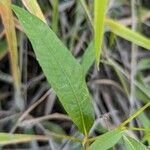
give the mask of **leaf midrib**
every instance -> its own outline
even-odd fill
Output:
[[[136,150],[133,145],[130,141],[126,136],[123,136],[125,140],[129,143],[133,150]]]

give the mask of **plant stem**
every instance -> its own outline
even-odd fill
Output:
[[[130,128],[132,127],[128,128],[129,127],[125,128],[128,130],[137,131],[145,131],[145,132],[149,131],[150,133],[150,129],[148,128],[138,128],[134,127]]]
[[[120,127],[124,127],[125,126],[130,122],[136,117],[142,113],[143,111],[149,107],[150,107],[150,102],[147,103],[147,104],[142,107],[131,116],[125,121],[118,126]]]
[[[86,135],[82,142],[82,144],[84,148],[84,150],[88,150],[89,145],[89,141],[87,140],[89,140],[87,136]]]

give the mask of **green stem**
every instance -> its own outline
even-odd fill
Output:
[[[123,127],[133,120],[133,119],[139,115],[146,109],[149,107],[150,107],[150,102],[147,103],[147,104],[142,107],[136,112],[125,121],[121,124],[120,123],[119,127]]]
[[[125,128],[128,130],[137,131],[145,131],[145,132],[149,131],[150,133],[150,129],[146,128],[140,128],[132,127],[128,128],[129,127]]]

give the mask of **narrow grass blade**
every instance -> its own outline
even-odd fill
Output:
[[[20,134],[14,134],[4,133],[0,133],[0,145],[3,145],[14,144],[27,142],[35,140],[45,141],[49,140],[49,138],[45,136],[34,135]]]
[[[11,70],[12,72],[14,82],[15,98],[15,107],[16,105],[17,109],[21,109],[20,110],[24,109],[24,104],[20,95],[21,95],[21,89],[20,91],[21,84],[20,77],[20,73],[18,65],[18,59],[17,42],[15,28],[13,17],[12,11],[11,8],[11,0],[2,0],[4,1],[0,1],[0,10],[3,23],[6,37],[8,45],[8,49],[10,57]]]
[[[17,87],[19,83],[18,68],[18,59],[17,44],[15,28],[14,24],[13,17],[11,9],[11,1],[9,0],[2,0],[4,1],[0,1],[0,7],[1,15],[3,23],[6,36],[8,44],[10,57],[11,61],[13,77],[14,77],[14,81]]]
[[[120,129],[116,129],[112,131],[106,133],[101,136],[99,136],[96,140],[89,148],[89,150],[97,150],[99,148],[102,150],[106,150],[112,147],[119,141],[122,136],[124,132],[124,131]]]
[[[55,33],[59,32],[58,31],[58,27],[59,15],[58,4],[59,6],[59,0],[54,0],[52,3],[53,10],[52,15],[52,28]]]
[[[105,25],[109,28],[110,28],[111,31],[117,35],[135,44],[137,44],[137,45],[147,49],[150,50],[150,39],[147,38],[138,33],[133,31],[119,23],[119,22],[106,18],[105,21]]]
[[[91,102],[91,98],[88,91],[85,80],[82,68],[78,62],[58,38],[55,34],[46,24],[42,22],[36,17],[24,10],[16,6],[12,6],[19,19],[27,35],[31,42],[35,52],[37,58],[48,80],[52,87],[55,91],[58,97],[65,109],[79,129],[82,132],[87,136],[88,132],[93,124],[94,117],[92,104]]]
[[[103,1],[98,0],[94,0],[94,40],[96,55],[96,62],[98,67],[100,60],[101,53],[102,47],[102,46],[104,31],[104,25],[105,15],[107,7],[108,0],[101,0]]]
[[[86,14],[89,20],[89,21],[93,27],[93,22],[89,12],[89,10],[85,0],[80,0],[80,2],[85,11]]]
[[[42,21],[46,23],[46,20],[44,16],[38,3],[37,0],[22,0],[22,2],[29,12],[41,19]]]
[[[126,150],[148,150],[145,145],[144,145],[139,141],[129,136],[123,136],[123,138],[125,142],[125,144]]]

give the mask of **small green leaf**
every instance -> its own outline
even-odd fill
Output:
[[[100,148],[102,150],[106,150],[112,147],[119,141],[122,136],[124,132],[124,130],[119,129],[115,129],[115,130],[105,133],[107,134],[103,134],[103,135],[98,137],[94,143],[90,146],[89,150],[96,150]]]
[[[19,19],[27,35],[31,42],[35,52],[37,59],[43,70],[43,71],[52,87],[55,91],[59,99],[67,112],[82,133],[83,132],[87,137],[87,135],[90,129],[93,124],[94,116],[93,109],[90,96],[87,87],[84,76],[82,67],[63,44],[58,38],[52,30],[44,23],[36,17],[24,10],[16,6],[12,6]]]
[[[107,6],[108,0],[94,0],[94,37],[96,56],[96,60],[97,66],[99,65],[101,52],[103,39],[104,31],[104,23],[105,17]]]
[[[44,141],[49,139],[48,137],[36,135],[19,134],[2,133],[0,133],[0,145],[13,144],[27,142],[31,141],[36,140]]]
[[[123,136],[123,138],[125,142],[125,144],[126,150],[148,150],[145,145],[144,145],[139,141],[129,136]]]
[[[109,28],[110,28],[111,31],[117,35],[135,44],[137,44],[137,45],[147,49],[150,50],[150,39],[147,38],[138,33],[133,31],[119,23],[119,22],[106,18],[105,21],[105,25]]]

